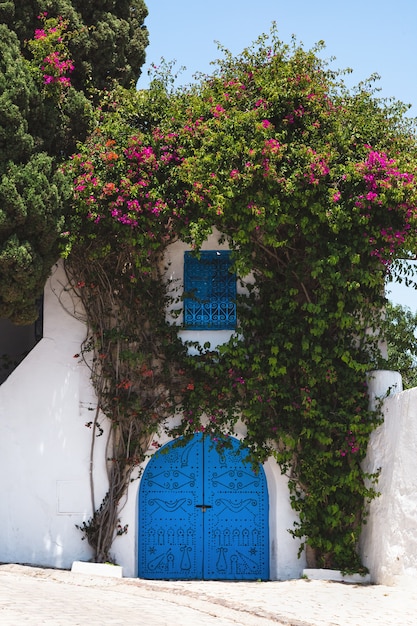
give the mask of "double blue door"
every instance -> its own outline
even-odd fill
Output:
[[[187,443],[173,441],[157,451],[148,464],[141,481],[139,500],[139,554],[138,577],[153,579],[217,579],[252,580],[269,578],[268,496],[264,471],[262,467],[255,473],[250,464],[244,462],[245,451],[241,451],[238,440],[229,437],[229,445],[220,452],[211,438],[200,433]]]

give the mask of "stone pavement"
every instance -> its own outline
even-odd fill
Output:
[[[297,580],[278,582],[161,581],[150,581],[141,579],[92,577],[66,571],[7,564],[0,566],[0,626],[7,626],[172,626],[415,626],[417,622],[417,585],[410,588],[350,585],[320,581]]]

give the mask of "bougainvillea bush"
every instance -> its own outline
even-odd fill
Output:
[[[95,328],[96,361],[110,397],[154,398],[158,411],[121,410],[131,429],[139,420],[149,436],[170,412],[181,410],[183,420],[175,435],[205,430],[225,445],[237,419],[243,419],[248,430],[244,441],[257,463],[273,455],[288,476],[291,502],[300,519],[291,531],[307,547],[313,565],[360,570],[357,547],[367,499],[374,497],[373,476],[365,476],[361,467],[370,434],[380,420],[379,412],[368,409],[367,374],[383,364],[380,353],[380,316],[385,303],[384,282],[395,274],[395,260],[408,254],[414,244],[416,146],[413,123],[405,116],[407,106],[377,100],[370,82],[352,91],[320,58],[320,48],[308,52],[295,43],[283,45],[273,28],[269,37],[262,37],[236,59],[226,51],[216,73],[185,89],[169,91],[169,76],[158,74],[147,92],[125,94],[105,103],[98,129],[67,166],[74,180],[73,216],[68,239],[68,261],[88,309],[89,298],[97,302],[100,281],[90,273],[99,266],[105,290],[112,296],[105,309],[112,312],[109,330]],[[214,226],[221,232],[233,252],[234,268],[240,278],[253,273],[246,294],[238,300],[239,325],[229,342],[214,352],[202,348],[198,356],[188,357],[176,341],[175,328],[168,327],[162,309],[168,298],[162,274],[164,247],[179,237],[196,252]],[[123,350],[103,349],[102,334],[123,334]],[[130,338],[123,321],[124,306],[141,314],[129,314]],[[147,344],[142,329],[152,329],[153,341]],[[118,366],[106,371],[109,355]],[[120,423],[103,403],[115,426]],[[155,398],[164,398],[163,409]]]

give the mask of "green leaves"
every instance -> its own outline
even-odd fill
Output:
[[[387,303],[384,311],[384,315],[382,323],[383,330],[383,334],[387,343],[388,354],[386,360],[381,359],[379,365],[381,368],[394,370],[401,373],[404,388],[409,388],[417,386],[416,370],[417,364],[417,340],[416,335],[417,319],[417,315],[408,308]]]

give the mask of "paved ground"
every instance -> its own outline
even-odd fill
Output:
[[[0,565],[0,626],[7,626],[149,626],[381,626],[415,626],[417,622],[417,586],[408,589],[395,587],[346,585],[339,583],[300,580],[280,582],[150,581],[140,579],[91,577],[66,571],[36,568],[17,565]]]

